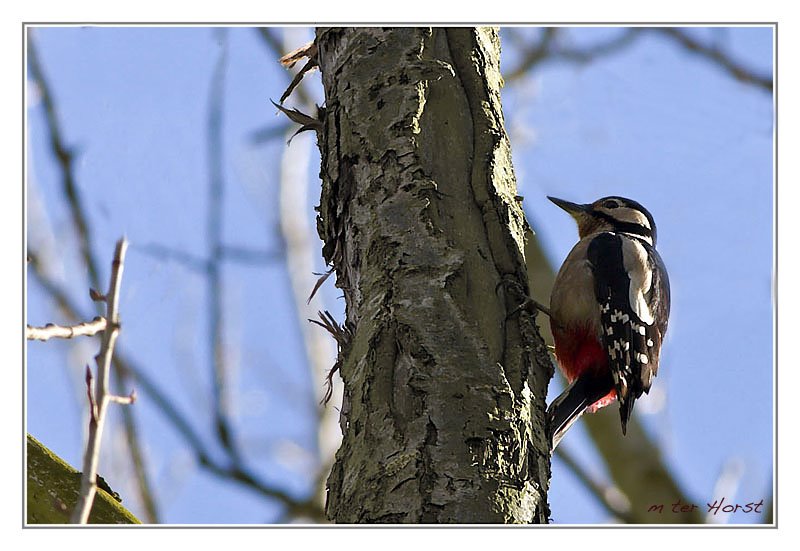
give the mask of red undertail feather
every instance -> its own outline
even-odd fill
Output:
[[[605,374],[609,369],[607,356],[594,330],[586,326],[570,326],[565,329],[551,327],[554,338],[556,356],[558,364],[570,384],[583,373],[592,372],[598,375]],[[587,412],[592,413],[616,400],[616,390],[612,389],[609,393],[587,408]]]

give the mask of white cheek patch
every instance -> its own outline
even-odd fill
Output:
[[[652,273],[648,266],[647,253],[643,245],[636,240],[622,237],[623,264],[630,280],[629,295],[629,303],[631,308],[644,323],[650,325],[654,323],[654,317],[649,308],[644,295],[649,292],[652,282]]]
[[[648,219],[644,214],[637,210],[626,207],[621,207],[613,211],[613,217],[619,221],[626,222],[642,226],[649,230],[653,230]]]

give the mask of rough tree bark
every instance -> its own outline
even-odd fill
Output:
[[[317,223],[326,260],[332,264],[346,301],[346,321],[340,334],[340,366],[345,395],[341,415],[343,441],[328,481],[327,515],[334,522],[484,523],[547,523],[547,493],[551,461],[544,433],[545,394],[553,369],[531,313],[518,309],[528,291],[523,249],[527,225],[520,207],[500,102],[499,42],[496,29],[391,28],[319,28],[316,37],[326,99],[324,128],[320,135],[322,192]]]

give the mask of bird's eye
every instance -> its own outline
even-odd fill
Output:
[[[619,206],[619,204],[614,200],[608,200],[603,203],[603,207],[608,209],[612,209],[620,207]]]

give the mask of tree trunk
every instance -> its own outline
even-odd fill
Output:
[[[523,252],[527,225],[519,203],[500,101],[499,42],[496,29],[332,28],[317,30],[318,58],[325,88],[326,108],[320,137],[322,192],[317,223],[325,258],[334,268],[346,302],[346,322],[339,333],[341,370],[345,395],[341,410],[343,441],[328,481],[327,515],[333,522],[482,523],[546,523],[548,518],[547,493],[551,461],[544,433],[545,394],[553,368],[530,311],[517,309],[529,291]]]

